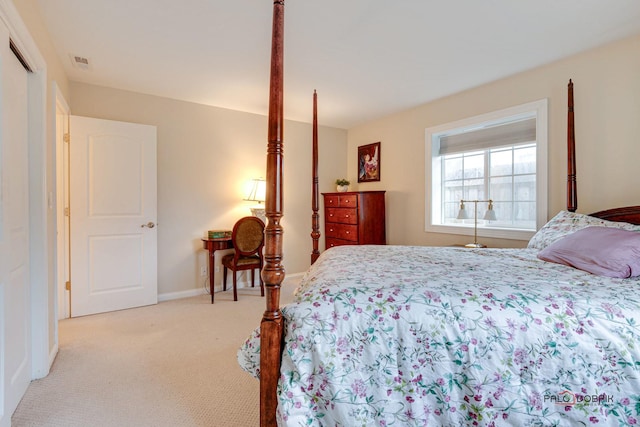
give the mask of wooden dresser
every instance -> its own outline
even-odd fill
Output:
[[[358,192],[322,193],[324,197],[325,227],[325,248],[342,245],[386,244],[385,213],[385,191],[364,191]]]

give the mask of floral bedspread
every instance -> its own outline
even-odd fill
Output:
[[[285,342],[279,387],[278,424],[289,426],[524,426],[635,425],[640,419],[640,279],[614,279],[596,276],[568,267],[537,260],[537,249],[480,249],[391,246],[341,246],[326,251],[304,276],[293,303],[283,308],[285,323]],[[237,357],[244,370],[259,376],[259,329],[241,347]]]

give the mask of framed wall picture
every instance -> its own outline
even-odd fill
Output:
[[[380,142],[369,144],[358,147],[358,182],[380,181]]]

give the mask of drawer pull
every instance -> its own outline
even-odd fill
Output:
[[[350,232],[348,231],[346,231],[346,234],[350,234]]]
[[[335,229],[330,229],[331,232],[335,231],[333,230]]]
[[[345,218],[349,218],[350,216],[351,215],[346,215]]]

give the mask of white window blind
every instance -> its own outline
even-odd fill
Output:
[[[500,124],[467,130],[461,133],[442,135],[439,139],[440,144],[439,153],[440,156],[445,155],[479,150],[478,151],[505,146],[509,146],[536,141],[536,118],[528,118]]]

